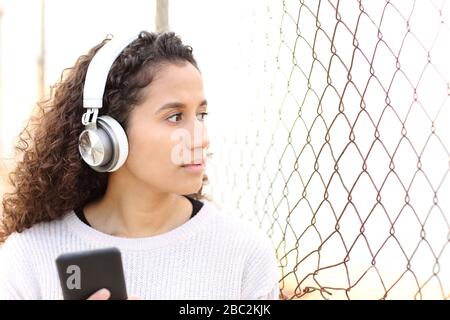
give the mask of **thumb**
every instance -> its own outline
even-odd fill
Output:
[[[90,296],[87,300],[108,300],[110,296],[110,292],[108,289],[104,288],[99,290]]]

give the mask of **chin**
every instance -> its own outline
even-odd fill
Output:
[[[195,194],[201,189],[202,185],[202,183],[200,183],[198,184],[192,185],[188,186],[189,185],[183,186],[184,187],[178,189],[176,193],[180,195],[184,195]]]

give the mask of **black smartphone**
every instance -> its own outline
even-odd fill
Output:
[[[127,293],[120,251],[116,248],[105,248],[94,250],[66,253],[57,257],[56,262],[64,300],[84,300],[97,291],[103,288],[109,289],[111,295],[109,299],[114,300],[127,300]]]

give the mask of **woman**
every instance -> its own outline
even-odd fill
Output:
[[[190,46],[186,46],[173,32],[151,33],[144,31],[121,51],[109,70],[99,116],[106,115],[116,119],[126,134],[129,150],[123,165],[110,171],[95,170],[80,157],[79,138],[83,129],[83,88],[89,64],[99,49],[110,40],[106,39],[79,58],[66,77],[64,72],[49,99],[39,103],[41,114],[34,116],[21,134],[17,149],[24,154],[10,178],[15,190],[4,196],[0,240],[4,243],[0,251],[0,299],[61,299],[62,295],[55,263],[56,257],[63,253],[105,247],[116,247],[121,251],[127,290],[132,296],[144,299],[279,299],[277,260],[271,241],[262,231],[241,220],[223,213],[202,193],[203,185],[208,181],[204,171],[209,142],[205,120],[207,105],[203,90],[202,77]],[[90,299],[108,299],[109,291],[101,290],[92,295]]]

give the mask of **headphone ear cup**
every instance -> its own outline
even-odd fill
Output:
[[[94,170],[100,172],[112,172],[118,170],[125,162],[128,156],[128,140],[125,132],[121,125],[113,118],[106,115],[104,115],[97,118],[97,129],[86,129],[80,134],[79,141],[79,151],[84,161]]]
[[[127,137],[125,131],[117,120],[108,115],[105,115],[98,117],[97,122],[100,127],[106,131],[112,143],[112,147],[111,160],[104,169],[104,170],[108,172],[112,172],[118,170],[125,162],[128,156],[129,146]]]

